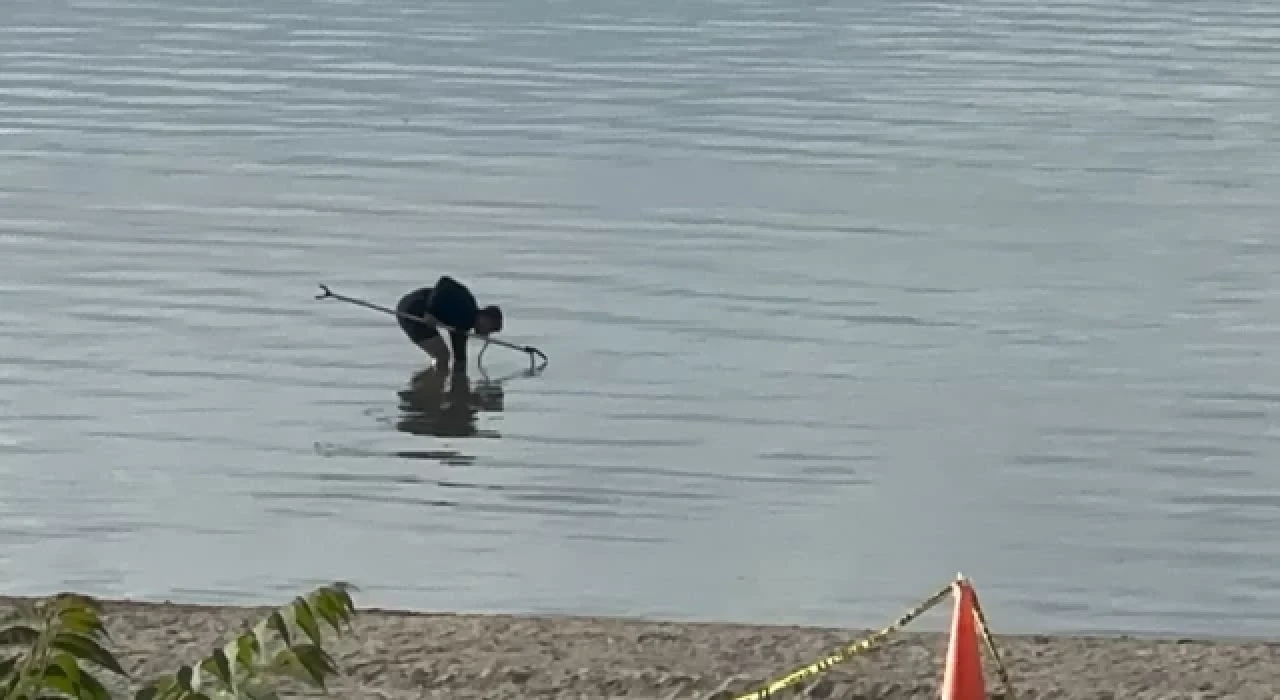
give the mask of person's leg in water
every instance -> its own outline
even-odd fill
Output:
[[[433,358],[437,368],[443,369],[447,367],[450,358],[450,354],[447,342],[434,325],[409,319],[402,316],[397,316],[397,322],[409,340]],[[401,302],[399,311],[413,315],[408,303],[409,296]]]
[[[432,335],[416,344],[434,359],[434,369],[443,372],[448,369],[451,356],[448,344],[444,337],[433,329]]]
[[[410,381],[409,387],[411,391],[426,395],[439,396],[443,395],[447,373],[440,371],[439,367],[434,364],[415,373]]]

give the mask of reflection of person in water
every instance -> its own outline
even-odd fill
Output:
[[[503,411],[504,395],[501,384],[482,380],[473,392],[468,376],[460,372],[450,373],[434,365],[415,374],[406,389],[399,391],[401,415],[396,427],[400,431],[416,435],[426,435],[440,437],[500,437],[495,430],[477,430],[477,416],[480,411]]]

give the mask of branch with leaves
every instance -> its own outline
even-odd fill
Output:
[[[74,594],[61,594],[30,604],[19,604],[14,620],[0,629],[0,648],[26,647],[26,651],[0,657],[0,697],[4,700],[37,700],[50,697],[65,697],[89,700],[109,698],[107,691],[93,675],[81,667],[81,663],[88,662],[123,676],[129,677],[115,658],[102,644],[108,638],[98,604],[90,598]]]
[[[325,647],[324,627],[331,628],[334,640],[350,630],[355,611],[350,593],[355,588],[341,582],[319,588],[279,608],[195,665],[184,665],[175,672],[151,681],[135,694],[135,700],[276,700],[275,682],[290,679],[324,690],[327,678],[338,674],[337,666]],[[111,700],[111,694],[85,665],[90,664],[129,679],[128,675],[104,644],[109,641],[98,602],[77,594],[63,594],[19,606],[13,618],[0,631],[0,700],[43,700],[62,697],[74,700]],[[10,657],[12,647],[23,648]]]

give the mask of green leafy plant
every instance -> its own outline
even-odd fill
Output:
[[[0,629],[0,648],[26,647],[26,651],[0,657],[0,686],[4,700],[35,700],[49,697],[108,698],[107,691],[95,677],[81,668],[80,662],[87,661],[121,675],[128,676],[113,655],[102,646],[107,634],[102,622],[99,606],[90,598],[74,594],[61,594],[29,604],[19,604],[14,619]]]
[[[289,680],[326,690],[326,679],[338,673],[336,664],[325,647],[324,627],[331,628],[333,639],[350,630],[355,610],[350,593],[355,588],[342,582],[321,587],[277,609],[196,664],[182,666],[175,672],[150,681],[134,694],[135,700],[273,700],[278,697],[276,684]],[[105,644],[109,641],[99,604],[90,597],[74,594],[60,594],[30,603],[20,603],[12,619],[0,628],[0,700],[51,700],[58,697],[76,700],[111,700],[111,694],[87,666],[91,665],[132,680]]]

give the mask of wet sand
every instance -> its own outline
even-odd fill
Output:
[[[624,619],[431,614],[360,609],[355,634],[332,648],[344,675],[330,687],[334,698],[725,698],[786,672],[870,631],[655,622]],[[1273,700],[1280,692],[1280,642],[1032,636],[997,636],[996,641],[1019,698],[1232,698]],[[228,638],[245,621],[256,621],[267,609],[124,602],[104,603],[115,650],[128,672],[144,680],[192,661]],[[939,634],[902,632],[894,635],[882,646],[834,668],[806,686],[806,698],[935,698],[946,639]],[[988,690],[994,697],[1003,691],[995,673],[989,673]],[[9,612],[13,599],[0,599],[0,611]]]

